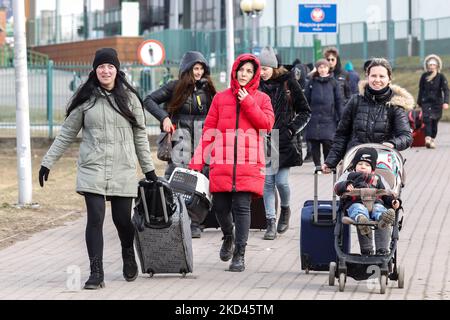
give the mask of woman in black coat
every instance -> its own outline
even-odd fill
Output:
[[[316,71],[312,75],[311,79],[306,87],[305,95],[311,108],[312,114],[311,119],[305,129],[305,138],[311,145],[311,153],[315,166],[321,166],[321,158],[320,149],[322,148],[324,159],[327,157],[332,144],[335,132],[342,113],[342,99],[337,80],[329,72],[330,68],[326,59],[321,59],[316,62],[315,67]]]
[[[400,151],[409,148],[412,142],[412,135],[406,112],[414,108],[414,100],[410,93],[398,86],[391,84],[392,69],[388,61],[383,58],[373,58],[366,71],[367,81],[359,82],[359,94],[352,96],[345,108],[340,122],[337,129],[332,147],[322,167],[323,173],[329,173],[331,168],[335,168],[351,147],[365,143],[380,143]],[[378,254],[388,254],[390,229],[376,229],[375,243]],[[368,237],[363,236],[357,231],[362,254],[373,254],[372,240]]]
[[[292,66],[279,66],[274,50],[270,47],[264,47],[259,57],[261,64],[261,79],[259,89],[270,97],[275,117],[275,123],[271,132],[270,141],[270,166],[266,172],[264,191],[264,202],[266,210],[267,228],[263,239],[270,240],[275,239],[277,233],[283,233],[288,229],[290,216],[290,191],[288,179],[290,167],[302,165],[302,154],[300,132],[309,121],[311,112],[307,101],[303,93],[302,89],[295,76],[295,70],[292,70]],[[275,230],[276,217],[275,198],[275,185],[280,194],[281,210],[277,230]]]
[[[442,66],[442,62],[439,56],[433,54],[426,57],[424,61],[424,67],[425,71],[420,78],[418,99],[417,103],[422,109],[425,126],[425,144],[427,148],[435,148],[435,140],[438,128],[438,123],[442,116],[442,110],[449,108],[449,91],[447,79],[441,72]]]
[[[161,129],[166,132],[173,132],[173,151],[165,172],[165,178],[169,179],[173,171],[177,167],[187,168],[187,167],[201,136],[204,122],[216,90],[210,77],[210,71],[207,61],[201,53],[196,51],[190,51],[185,53],[180,64],[179,79],[169,82],[146,97],[144,101],[144,107],[155,117],[160,121]],[[201,235],[200,225],[203,219],[190,212],[192,237],[199,238]]]

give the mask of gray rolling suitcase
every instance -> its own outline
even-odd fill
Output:
[[[184,276],[188,273],[193,271],[193,257],[190,221],[184,201],[178,196],[173,195],[168,183],[158,181],[158,185],[146,184],[140,183],[138,197],[136,201],[133,218],[133,223],[135,227],[135,244],[140,262],[142,273],[147,273],[151,276],[158,273],[180,273]],[[161,222],[155,223],[157,219],[154,212],[158,212],[161,208]],[[159,203],[168,204],[160,206]]]

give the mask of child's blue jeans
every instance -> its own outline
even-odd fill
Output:
[[[347,212],[349,217],[356,221],[356,219],[358,215],[362,214],[368,218],[369,220],[373,220],[378,221],[381,219],[381,215],[387,210],[382,204],[378,203],[374,203],[373,208],[371,213],[369,215],[368,209],[361,203],[354,203],[348,208]]]

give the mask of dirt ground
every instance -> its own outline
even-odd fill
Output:
[[[38,182],[38,173],[42,158],[52,142],[46,139],[33,140],[31,146],[32,168],[32,202],[38,204],[38,208],[20,208],[16,207],[18,200],[18,190],[16,144],[15,139],[0,139],[0,249],[7,247],[18,241],[26,239],[35,233],[58,226],[85,216],[85,209],[84,198],[75,192],[76,180],[76,166],[79,144],[75,142],[66,152],[50,171],[49,178],[42,189]],[[165,163],[158,160],[154,151],[153,156],[158,176],[163,174]]]

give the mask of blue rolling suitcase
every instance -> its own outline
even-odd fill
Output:
[[[318,167],[314,173],[314,200],[306,200],[301,212],[300,245],[301,268],[307,273],[311,270],[320,271],[329,271],[329,262],[336,261],[335,240],[335,232],[336,212],[339,205],[333,190],[333,195],[332,200],[318,200],[318,173],[322,171]],[[342,235],[340,239],[343,243],[343,251],[347,253],[350,251],[350,229],[348,225],[344,225]],[[336,172],[333,170],[333,187],[336,181]]]

